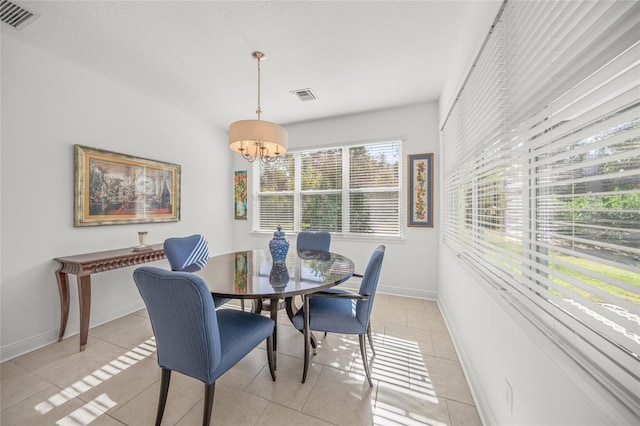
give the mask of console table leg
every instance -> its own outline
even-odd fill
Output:
[[[66,272],[61,272],[62,268],[62,264],[56,272],[56,277],[58,284],[60,296],[61,315],[58,342],[62,341],[65,333],[69,314],[70,295],[69,292],[68,276]]]
[[[86,275],[77,277],[78,285],[80,315],[80,352],[85,349],[88,339],[88,334],[90,318],[91,302],[91,280],[90,275]]]

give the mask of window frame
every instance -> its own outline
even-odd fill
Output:
[[[260,226],[261,208],[260,197],[272,194],[293,195],[293,226],[282,229],[287,233],[296,233],[307,229],[302,229],[302,199],[305,195],[340,194],[341,203],[342,227],[341,231],[329,230],[333,237],[355,239],[375,239],[402,240],[404,227],[403,218],[405,213],[403,205],[404,200],[403,169],[402,153],[403,141],[400,137],[380,140],[315,147],[307,147],[296,150],[289,150],[285,156],[293,156],[294,166],[294,189],[289,191],[260,192],[262,163],[256,161],[252,165],[252,198],[254,211],[251,226],[251,233],[258,235],[271,234],[273,229]],[[389,145],[396,151],[394,155],[397,157],[397,186],[354,188],[350,188],[350,149],[364,147],[380,146]],[[397,193],[397,212],[394,217],[398,231],[394,234],[386,233],[357,233],[351,232],[351,195],[358,193],[377,193],[388,192]],[[341,150],[341,189],[302,189],[302,155],[309,153],[314,153],[331,150]]]

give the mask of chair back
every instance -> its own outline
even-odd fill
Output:
[[[385,250],[385,246],[380,244],[374,251],[371,256],[363,275],[359,291],[360,296],[361,295],[369,296],[369,299],[364,301],[358,301],[356,308],[356,316],[361,324],[366,324],[368,323],[372,308],[383,261]]]
[[[297,239],[296,246],[298,250],[308,250],[329,251],[330,247],[331,238],[331,234],[327,231],[302,231],[298,233]]]
[[[164,251],[167,258],[173,271],[195,272],[203,268],[206,264],[209,257],[208,243],[200,233],[186,237],[176,237],[170,238],[164,241]]]
[[[220,362],[221,356],[220,339],[216,312],[209,288],[199,276],[189,273],[166,270],[154,267],[147,266],[136,269],[133,274],[134,280],[147,308],[156,340],[158,364],[162,368],[180,372],[209,384],[215,379],[212,373]]]

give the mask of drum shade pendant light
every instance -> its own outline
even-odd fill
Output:
[[[256,112],[257,116],[257,120],[242,120],[232,123],[229,128],[229,148],[243,156],[247,161],[252,162],[259,158],[262,162],[273,161],[287,152],[287,142],[288,136],[286,130],[278,125],[270,122],[261,120],[261,104],[260,89],[261,85],[260,74],[260,68],[261,60],[266,56],[261,52],[255,51],[252,55],[257,59],[258,69],[258,106]]]

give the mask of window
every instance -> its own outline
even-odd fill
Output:
[[[400,209],[401,187],[400,180],[401,168],[401,142],[388,142],[291,152],[273,162],[254,163],[255,188],[254,203],[256,210],[252,227],[255,232],[272,232],[279,224],[286,231],[317,230],[326,230],[336,234],[364,236],[368,235],[401,237]]]
[[[640,79],[640,2],[550,2],[506,2],[442,128],[443,152],[443,242],[497,288],[504,297],[603,384],[632,412],[640,410],[637,384],[640,379]]]

